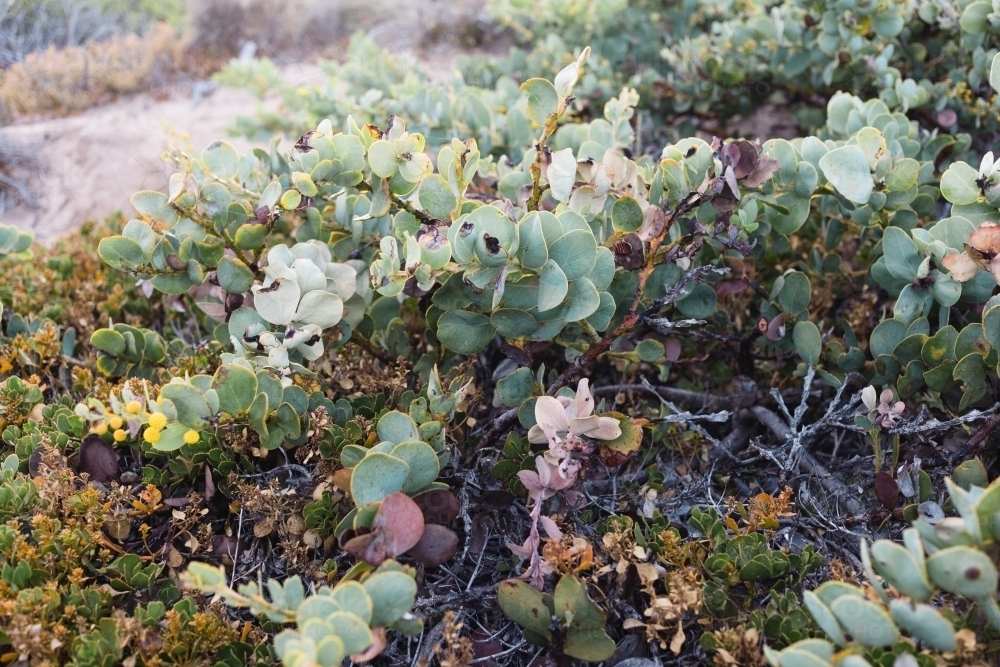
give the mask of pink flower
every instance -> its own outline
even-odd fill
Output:
[[[528,440],[534,444],[549,443],[552,447],[568,436],[586,437],[603,440],[613,440],[621,435],[620,425],[616,419],[594,415],[594,400],[589,388],[589,380],[585,378],[580,380],[575,397],[571,399],[564,396],[557,397],[543,396],[537,399],[535,410],[536,424],[528,432]]]
[[[892,389],[886,389],[880,394],[876,403],[874,387],[869,386],[862,391],[862,401],[869,410],[869,417],[875,425],[890,428],[894,427],[905,409],[905,404],[901,401],[892,402],[894,397]]]

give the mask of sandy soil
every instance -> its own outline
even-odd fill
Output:
[[[130,96],[72,117],[23,122],[0,128],[0,137],[30,145],[44,168],[44,190],[35,189],[37,207],[33,209],[15,203],[0,215],[0,221],[35,230],[38,241],[48,244],[86,220],[102,218],[117,211],[131,212],[129,197],[142,189],[165,190],[172,169],[159,158],[169,143],[199,152],[216,139],[227,139],[243,152],[252,145],[244,139],[229,137],[227,131],[238,114],[248,114],[258,105],[274,108],[279,104],[276,99],[259,100],[246,91],[221,87],[194,105],[190,89],[179,85],[176,89]],[[464,0],[459,7],[435,0],[401,3],[395,11],[384,14],[382,20],[367,32],[381,45],[393,52],[408,51],[418,53],[432,77],[440,81],[448,75],[462,51],[448,41],[448,27],[482,16],[482,0]],[[285,80],[306,85],[322,75],[314,65],[307,62],[282,65]]]

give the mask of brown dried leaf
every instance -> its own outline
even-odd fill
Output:
[[[216,487],[211,472],[210,466],[206,463],[204,467],[205,487],[205,501],[210,501],[214,496],[216,492]]]
[[[875,475],[874,486],[876,495],[885,508],[891,512],[898,506],[899,496],[899,489],[895,480],[887,472],[881,471]]]
[[[259,539],[263,538],[271,534],[274,528],[274,519],[271,517],[266,517],[255,524],[253,530],[254,535]]]
[[[446,489],[431,489],[414,495],[412,500],[418,507],[422,513],[424,523],[429,524],[448,525],[459,515],[461,508],[461,503],[453,493]]]
[[[744,180],[744,186],[751,188],[755,188],[759,187],[771,178],[776,171],[781,167],[780,162],[776,159],[769,156],[760,156],[754,169]]]
[[[119,463],[117,454],[111,446],[98,436],[91,435],[86,437],[81,445],[78,468],[77,472],[81,474],[87,473],[92,481],[104,483],[117,479]]]
[[[414,559],[431,567],[441,565],[453,557],[457,550],[458,544],[458,537],[452,530],[439,525],[431,524],[426,526],[420,540],[413,548],[408,551],[408,555]]]
[[[359,560],[363,561],[376,566],[381,564],[386,558],[386,545],[384,536],[382,531],[363,534],[352,538],[343,545],[343,549]]]

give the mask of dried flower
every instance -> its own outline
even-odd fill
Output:
[[[620,423],[614,418],[594,415],[594,400],[589,388],[589,380],[585,378],[580,380],[574,400],[564,396],[557,397],[543,396],[538,398],[535,407],[536,424],[527,432],[530,443],[537,444],[548,442],[551,446],[570,436],[586,437],[603,440],[613,440],[621,435]]]
[[[901,401],[892,402],[894,397],[891,389],[884,390],[879,396],[876,403],[876,391],[874,387],[868,386],[862,392],[862,401],[869,411],[869,419],[877,426],[882,426],[887,429],[894,427],[905,408],[905,404]]]

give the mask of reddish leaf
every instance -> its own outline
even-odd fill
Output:
[[[899,495],[899,489],[896,481],[887,472],[880,472],[875,475],[874,486],[876,495],[887,510],[891,511],[895,510],[898,505]]]
[[[117,479],[119,466],[117,454],[113,448],[102,439],[94,434],[85,438],[80,448],[78,470],[80,474],[87,473],[92,481],[104,483]]]
[[[423,535],[420,540],[407,554],[413,559],[432,567],[443,564],[455,555],[458,545],[458,537],[452,530],[439,525],[426,525]]]
[[[781,340],[785,334],[785,313],[779,313],[768,325],[765,336],[768,340],[775,341]]]
[[[372,628],[374,643],[367,649],[361,653],[350,656],[351,661],[355,663],[365,663],[370,661],[382,653],[386,646],[386,634],[384,628]]]
[[[937,114],[936,119],[939,124],[940,125],[945,128],[949,128],[956,123],[958,119],[957,114],[953,109],[945,109]]]
[[[235,557],[242,548],[235,536],[219,535],[215,535],[212,539],[212,554],[216,556],[224,556]]]
[[[382,533],[385,544],[385,554],[390,557],[395,557],[407,552],[421,539],[425,529],[425,520],[420,507],[408,496],[400,492],[396,492],[387,496],[382,502],[372,524],[372,534]]]
[[[386,550],[386,541],[382,531],[378,531],[358,536],[351,539],[346,542],[342,548],[356,558],[376,566],[380,565],[387,557]]]
[[[716,293],[719,298],[723,298],[746,291],[750,286],[748,281],[743,279],[736,279],[732,280],[722,281],[716,285]]]
[[[426,524],[448,525],[460,514],[461,504],[457,497],[450,491],[446,489],[431,489],[414,495],[412,500],[419,508],[423,515],[423,519]]]

